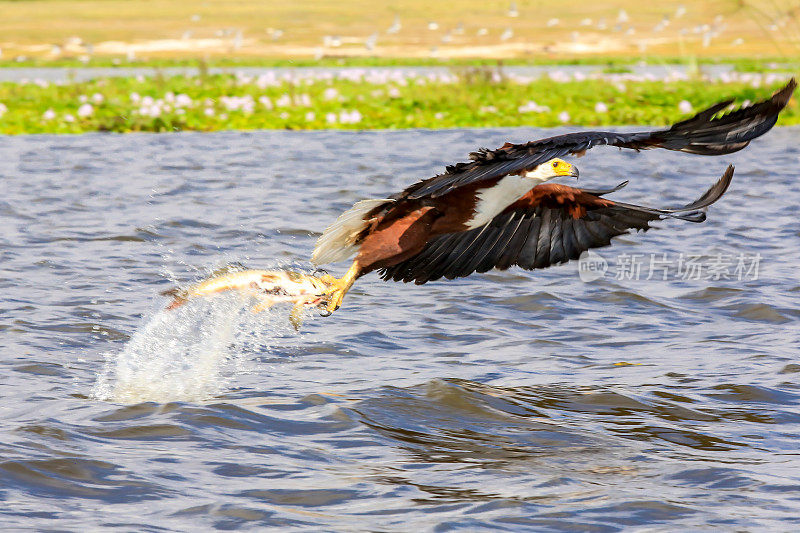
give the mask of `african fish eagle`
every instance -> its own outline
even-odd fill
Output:
[[[568,155],[580,156],[594,146],[607,145],[638,150],[659,148],[703,155],[722,155],[738,151],[773,127],[796,87],[794,78],[770,99],[723,113],[734,101],[723,101],[665,130],[631,133],[585,131],[561,135],[522,144],[508,143],[496,150],[481,149],[471,154],[471,161],[447,167],[445,173],[421,181],[388,198],[360,200],[322,233],[313,252],[312,262],[318,265],[341,261],[356,255],[351,267],[340,280],[328,275],[322,278],[330,284],[327,311],[336,311],[356,278],[378,269],[383,279],[421,284],[442,278],[452,279],[495,268],[503,270],[515,265],[528,269],[543,268],[578,258],[587,249],[609,245],[612,238],[633,230],[648,230],[652,221],[673,217],[698,223],[706,219],[703,209],[717,201],[727,189],[734,172],[730,165],[720,180],[693,203],[674,209],[658,209],[613,201],[603,196],[627,185],[627,181],[609,190],[592,190],[545,182],[560,176],[578,177],[578,168],[561,158]]]

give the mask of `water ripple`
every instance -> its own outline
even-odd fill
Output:
[[[738,168],[730,191],[699,225],[665,221],[661,230],[627,236],[599,252],[614,270],[619,254],[693,254],[702,258],[761,254],[757,280],[662,278],[632,280],[613,275],[584,284],[571,264],[536,272],[510,270],[415,286],[362,278],[334,317],[309,315],[299,335],[288,325],[285,308],[256,316],[235,296],[198,301],[168,314],[159,292],[234,262],[261,268],[304,268],[316,237],[341,210],[364,197],[379,197],[439,171],[474,149],[560,133],[525,129],[380,132],[223,132],[210,134],[5,137],[0,145],[2,290],[0,305],[0,389],[4,427],[0,432],[0,518],[7,529],[117,529],[154,532],[205,529],[396,531],[419,530],[582,531],[673,530],[795,530],[800,489],[800,386],[797,260],[797,229],[796,128],[775,130],[735,155],[700,160],[683,154],[592,150],[581,162],[582,177],[593,188],[635,177],[616,197],[630,202],[679,203],[705,189],[730,162]]]

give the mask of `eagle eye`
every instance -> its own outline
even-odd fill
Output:
[[[557,168],[559,166],[559,162],[553,162],[553,164],[552,164],[554,168]]]

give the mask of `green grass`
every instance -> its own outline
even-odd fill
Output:
[[[729,97],[752,101],[768,97],[775,88],[754,88],[746,84],[695,82],[629,82],[623,85],[599,80],[559,83],[545,79],[523,85],[507,82],[492,83],[477,75],[456,83],[429,82],[421,85],[412,80],[407,85],[341,81],[317,81],[260,88],[253,82],[244,83],[231,75],[142,79],[119,78],[44,87],[33,84],[0,83],[0,102],[8,109],[0,117],[0,134],[160,131],[197,131],[267,129],[362,129],[500,127],[522,126],[549,127],[567,124],[593,127],[617,125],[665,125],[686,116],[678,108],[682,100],[690,102],[696,110]],[[800,113],[794,100],[780,118],[780,125],[800,124]],[[224,97],[245,98],[239,102],[252,102],[252,108],[228,109]],[[520,112],[519,108],[532,100],[550,110],[542,112]],[[164,104],[158,116],[150,116],[153,104],[144,105],[148,97]],[[354,123],[341,123],[340,114],[358,112],[360,120]],[[85,102],[92,106],[89,116],[80,117],[77,111]],[[608,112],[595,111],[596,103],[606,104]],[[267,97],[272,105],[271,110],[258,100]],[[336,114],[336,122],[326,120],[328,114]],[[175,95],[187,95],[179,97],[185,104],[176,104]],[[55,117],[48,119],[44,115],[49,109]],[[75,121],[66,121],[69,114]]]

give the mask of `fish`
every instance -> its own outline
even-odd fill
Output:
[[[256,314],[281,303],[292,303],[293,307],[289,318],[292,325],[299,331],[303,309],[312,306],[321,308],[325,305],[330,289],[330,284],[316,275],[284,270],[243,270],[233,271],[226,268],[212,277],[187,288],[178,287],[164,291],[160,294],[174,298],[167,307],[168,311],[182,306],[193,298],[209,296],[228,291],[236,291],[242,294],[256,297],[260,302],[251,309]]]

